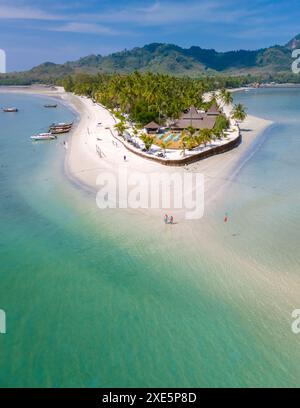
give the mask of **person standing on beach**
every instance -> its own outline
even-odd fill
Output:
[[[128,160],[127,159],[126,155],[124,155],[124,161]]]
[[[168,223],[173,224],[174,219],[173,216],[170,216],[170,220],[169,218],[170,222]]]
[[[165,224],[168,224],[169,219],[167,214],[165,214],[164,219]]]

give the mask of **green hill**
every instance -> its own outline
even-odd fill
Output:
[[[58,64],[47,62],[28,71],[8,74],[0,76],[0,83],[21,83],[44,82],[52,82],[67,75],[74,74],[79,72],[90,73],[110,73],[114,72],[125,73],[136,71],[148,71],[181,76],[186,75],[193,77],[205,75],[225,74],[229,75],[290,73],[292,61],[291,50],[300,47],[300,34],[283,46],[278,45],[263,49],[255,50],[243,50],[224,52],[218,52],[212,49],[205,49],[195,46],[186,49],[175,45],[155,43],[111,54],[107,56],[91,55],[75,61]]]

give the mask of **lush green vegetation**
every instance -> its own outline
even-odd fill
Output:
[[[235,120],[241,121],[245,120],[246,116],[247,116],[245,107],[241,104],[238,104],[234,106],[232,113],[232,118],[237,119]]]
[[[63,81],[64,89],[83,95],[88,95],[107,107],[114,111],[118,110],[125,114],[129,114],[131,119],[138,124],[143,125],[153,120],[163,124],[167,118],[177,118],[183,110],[192,105],[201,106],[203,102],[202,98],[203,92],[209,88],[204,80],[195,80],[188,78],[183,78],[173,77],[165,75],[148,73],[142,74],[137,72],[127,75],[114,74],[114,75],[101,74],[94,76],[78,75],[74,78],[70,77]]]
[[[168,121],[178,118],[183,111],[193,105],[206,110],[216,101],[214,93],[210,102],[203,102],[203,96],[204,92],[214,91],[221,88],[220,97],[222,104],[227,105],[232,103],[232,95],[223,87],[237,87],[243,85],[247,78],[242,77],[207,77],[199,79],[186,77],[177,77],[164,74],[143,73],[137,72],[129,74],[100,74],[92,75],[81,73],[74,75],[69,75],[56,82],[64,86],[67,91],[90,97],[112,110],[120,122],[114,126],[119,135],[124,135],[127,127],[124,115],[127,114],[130,120],[134,122],[137,127],[141,127],[153,120],[162,125],[166,125]],[[187,129],[183,134],[181,141],[183,148],[191,149],[202,143],[206,144],[214,137],[221,138],[229,125],[229,121],[224,115],[220,115],[217,119],[213,132],[206,129],[199,132],[192,128]],[[145,135],[140,138],[144,141],[145,147],[148,151],[155,140],[152,137]],[[235,111],[235,118],[242,120],[243,106]],[[168,147],[168,143],[162,142],[163,151]]]
[[[224,134],[224,132],[228,129],[230,125],[229,120],[224,114],[218,116],[214,127],[214,135],[215,133],[216,137],[221,138]]]
[[[224,132],[229,128],[229,122],[227,118],[220,114],[220,119],[217,126],[213,129],[207,129],[205,128],[198,131],[192,128],[182,132],[182,136],[180,142],[180,147],[182,150],[182,154],[184,155],[186,149],[191,150],[198,146],[203,144],[205,146],[214,140],[220,139],[224,137]]]
[[[125,132],[127,128],[126,124],[123,118],[122,118],[120,122],[116,123],[114,127],[117,131],[120,136],[122,136]]]
[[[231,93],[229,92],[224,88],[223,87],[220,91],[220,98],[223,104],[225,105],[229,105],[233,103],[233,98]]]
[[[185,77],[183,78],[159,74],[133,72],[127,75],[115,74],[100,74],[92,76],[82,74],[64,79],[62,83],[66,90],[78,94],[88,96],[112,110],[119,121],[114,127],[120,136],[124,136],[127,127],[124,115],[128,115],[129,119],[134,122],[136,126],[141,128],[147,123],[153,120],[164,126],[171,120],[178,118],[183,111],[193,105],[198,108],[207,109],[213,104],[217,103],[215,91],[209,102],[203,100],[203,93],[216,90],[222,82],[217,78],[193,79]],[[201,144],[205,145],[214,139],[220,139],[224,137],[224,132],[230,127],[229,119],[223,114],[218,116],[213,130],[203,129],[198,131],[192,127],[183,132],[179,144],[184,155],[186,149],[192,149]],[[219,92],[219,99],[223,105],[230,105],[233,100],[232,95],[223,87]],[[155,140],[151,135],[141,134],[140,138],[144,143],[146,151],[150,149]],[[241,105],[235,106],[234,117],[240,120],[245,119],[245,108]],[[171,142],[157,141],[164,152],[169,146]]]
[[[145,148],[148,152],[151,148],[151,147],[155,140],[154,137],[151,136],[144,133],[143,132],[140,136],[141,140],[144,142]]]
[[[69,76],[60,82],[66,90],[82,95],[87,95],[112,110],[118,115],[120,120],[123,119],[120,113],[129,115],[130,119],[141,126],[146,124],[153,120],[162,125],[165,125],[167,119],[173,119],[178,118],[181,112],[193,105],[199,108],[207,109],[213,101],[209,103],[205,103],[202,97],[204,92],[215,90],[223,86],[227,86],[234,81],[230,78],[209,77],[201,79],[194,79],[186,77],[177,77],[161,74],[143,73],[135,72],[127,75],[115,74],[101,74],[95,75],[79,74],[73,77]],[[231,94],[223,90],[222,99],[224,104],[229,104],[232,100]]]

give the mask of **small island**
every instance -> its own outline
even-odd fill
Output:
[[[243,121],[246,117],[246,109],[241,105],[232,106],[233,100],[231,93],[224,88],[220,90],[205,89],[205,81],[173,77],[165,75],[148,73],[142,74],[136,72],[125,76],[116,75],[94,77],[90,76],[67,78],[62,83],[65,89],[79,95],[91,98],[95,104],[99,104],[109,110],[114,119],[115,124],[111,130],[112,136],[124,145],[127,149],[136,154],[165,165],[178,166],[189,164],[217,154],[225,152],[238,146],[241,142],[241,136],[238,121]]]

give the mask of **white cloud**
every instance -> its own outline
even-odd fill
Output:
[[[59,20],[63,18],[57,15],[45,12],[41,10],[29,7],[2,5],[0,3],[0,19],[4,20]]]
[[[93,2],[95,7],[90,6],[90,12],[81,13],[80,3],[66,2],[60,7],[56,0],[45,6],[45,3],[29,0],[0,0],[0,20],[41,21],[47,21],[49,24],[40,24],[38,29],[65,32],[110,35],[120,35],[125,34],[133,36],[140,34],[142,27],[156,27],[178,33],[190,25],[208,26],[212,28],[229,26],[233,33],[226,33],[232,37],[254,38],[258,35],[271,36],[283,22],[288,17],[282,13],[274,16],[270,5],[258,2],[258,6],[249,7],[249,3],[237,0],[191,0],[187,3],[174,0],[158,0],[148,1],[144,0],[131,5],[119,6],[115,4],[107,8],[101,8],[101,1]],[[61,22],[61,26],[57,26],[57,22]],[[24,22],[22,28],[26,28]],[[36,5],[40,3],[40,8]]]
[[[194,1],[189,3],[179,2],[181,3],[171,1],[163,2],[156,1],[150,6],[144,6],[128,7],[121,9],[115,9],[92,15],[86,15],[82,17],[113,23],[131,23],[141,25],[153,25],[153,26],[166,24],[167,25],[186,22],[219,23],[217,22],[227,23],[234,22],[237,18],[251,15],[240,7],[236,8],[230,6],[231,1],[223,2],[219,0],[211,1],[203,0],[201,1]]]
[[[117,35],[119,34],[118,32],[108,27],[92,23],[69,22],[59,27],[54,28],[50,29],[54,31],[67,32],[79,33],[94,34]]]

